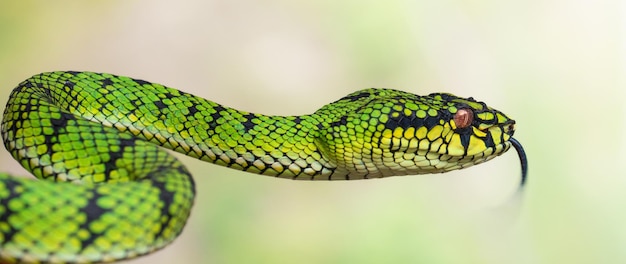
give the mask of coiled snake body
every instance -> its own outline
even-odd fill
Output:
[[[11,94],[5,111],[1,130],[5,145],[15,159],[42,182],[0,174],[0,263],[82,263],[116,261],[149,253],[170,243],[182,230],[192,206],[195,192],[194,183],[186,168],[158,145],[213,163],[258,174],[298,180],[347,180],[442,172],[464,168],[490,160],[515,146],[522,160],[525,177],[526,161],[520,144],[512,138],[514,121],[502,113],[474,100],[441,93],[420,96],[390,89],[366,89],[351,94],[306,116],[268,116],[240,111],[161,85],[127,77],[87,72],[52,72],[36,75],[19,84]]]

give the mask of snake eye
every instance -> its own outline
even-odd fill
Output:
[[[474,115],[472,110],[471,109],[463,108],[464,109],[460,109],[455,113],[454,117],[454,121],[456,125],[457,128],[464,128],[468,127],[472,124]]]

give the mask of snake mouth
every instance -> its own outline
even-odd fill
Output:
[[[527,157],[522,145],[518,140],[513,137],[515,130],[515,121],[510,119],[505,122],[501,124],[494,126],[484,128],[479,130],[483,132],[491,131],[491,137],[495,133],[501,135],[501,145],[507,146],[503,152],[511,146],[515,149],[517,153],[520,160],[521,172],[520,189],[525,185],[527,179],[528,169],[528,162]]]
[[[504,126],[504,129],[505,133],[512,137],[515,131],[515,121],[512,121],[511,123]]]

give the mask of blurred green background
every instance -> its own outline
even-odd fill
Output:
[[[551,0],[509,1],[490,0],[386,1],[205,0],[194,1],[0,1],[0,101],[5,102],[13,86],[35,73],[56,70],[86,70],[126,75],[168,85],[243,110],[269,114],[291,115],[308,113],[355,90],[368,87],[391,87],[419,94],[443,91],[479,99],[517,119],[516,137],[526,146],[530,164],[529,182],[523,196],[514,196],[520,172],[516,154],[512,151],[488,163],[454,173],[350,182],[299,182],[252,175],[181,157],[196,176],[198,194],[189,224],[174,244],[149,256],[127,262],[132,263],[626,263],[626,155],[625,128],[626,4],[619,1]],[[0,169],[18,174],[27,174],[3,149],[0,153]]]

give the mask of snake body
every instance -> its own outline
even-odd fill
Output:
[[[467,167],[487,161],[507,151],[513,144],[521,155],[521,145],[512,138],[515,122],[504,114],[476,100],[443,93],[420,96],[392,89],[367,89],[355,92],[321,108],[313,114],[297,116],[269,116],[237,110],[161,85],[127,77],[89,72],[50,72],[36,75],[19,84],[11,94],[4,115],[1,130],[5,146],[19,163],[42,182],[0,174],[0,262],[13,263],[78,263],[107,262],[144,255],[167,245],[182,231],[192,206],[195,192],[194,183],[187,169],[160,146],[212,163],[258,174],[298,180],[348,180],[443,172]]]

